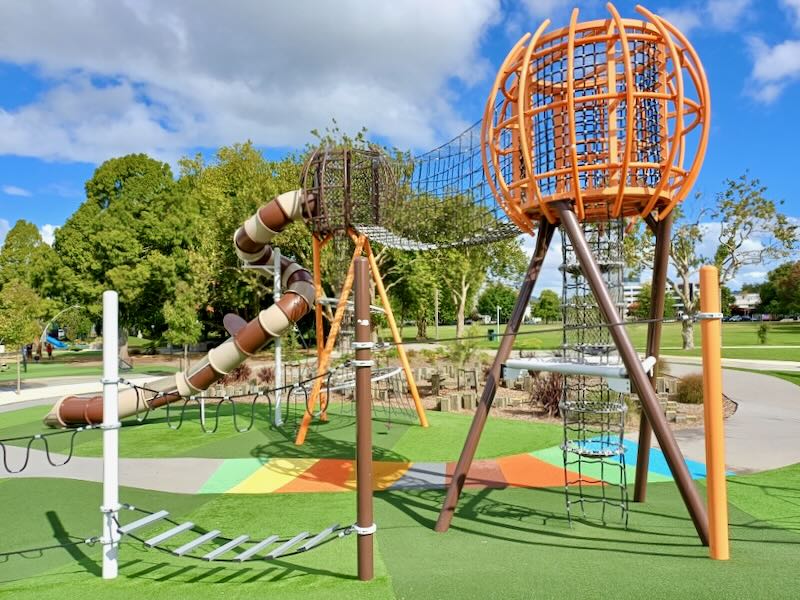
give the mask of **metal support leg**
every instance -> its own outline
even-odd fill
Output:
[[[671,212],[666,218],[656,223],[650,224],[655,234],[655,249],[651,290],[651,303],[647,335],[647,356],[659,358],[662,328],[661,319],[664,313],[667,279],[671,241],[671,231],[675,213]],[[634,492],[634,502],[644,502],[646,498],[647,483],[652,432],[646,413],[641,412]],[[650,378],[651,385],[655,391],[658,370],[657,364]]]
[[[631,380],[639,394],[643,409],[651,425],[702,543],[708,545],[708,519],[705,507],[693,482],[680,450],[661,410],[655,393],[624,327],[623,323],[614,305],[596,262],[589,249],[576,216],[569,202],[557,202],[552,205],[559,213],[562,225],[574,248],[582,270],[597,300],[599,308],[610,328],[610,333]]]
[[[484,425],[495,396],[501,368],[509,356],[548,249],[556,227],[543,218],[538,228],[536,247],[530,261],[526,278],[519,292],[516,302],[485,384],[473,421],[449,486],[445,500],[435,527],[435,531],[442,532],[448,531],[461,492],[476,451]]]

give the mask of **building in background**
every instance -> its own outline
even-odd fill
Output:
[[[750,316],[760,303],[760,294],[756,292],[740,292],[735,294],[734,295],[734,301],[731,312],[734,314]]]

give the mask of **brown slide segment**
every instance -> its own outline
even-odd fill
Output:
[[[204,390],[238,366],[274,338],[278,337],[313,308],[315,297],[315,290],[311,273],[288,258],[281,257],[282,284],[285,292],[281,299],[239,329],[221,345],[213,349],[190,370],[156,380],[147,386],[152,392],[147,394],[150,398],[139,398],[135,389],[122,390],[119,395],[119,418],[131,416],[142,410],[157,408]],[[304,205],[312,200],[304,199],[302,191],[297,190],[277,196],[246,221],[234,234],[234,246],[238,257],[251,264],[268,264],[272,256],[271,239],[291,222],[301,217]],[[52,427],[72,427],[100,423],[103,415],[102,396],[87,397],[69,396],[58,401],[45,418],[45,423]]]

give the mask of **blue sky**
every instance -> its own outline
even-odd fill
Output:
[[[0,195],[0,237],[18,218],[33,221],[48,238],[83,201],[83,183],[102,160],[131,152],[144,152],[174,164],[180,156],[250,139],[272,157],[306,144],[311,128],[324,128],[333,117],[350,132],[365,125],[377,140],[421,151],[447,140],[479,118],[497,65],[522,32],[534,30],[544,15],[552,17],[554,27],[565,25],[573,3],[556,0],[466,0],[375,3],[365,0],[276,2],[179,0],[160,4],[152,0],[91,1],[79,3],[39,0],[24,3],[1,0],[0,9]],[[785,201],[784,212],[800,219],[796,180],[800,95],[800,0],[687,0],[647,4],[686,31],[705,66],[712,92],[712,124],[709,150],[695,190],[712,196],[726,177],[736,177],[746,169],[768,186],[770,198]],[[607,16],[603,2],[577,2],[583,19]],[[760,279],[766,267],[746,269],[738,282]],[[622,16],[634,16],[634,3],[616,2]]]

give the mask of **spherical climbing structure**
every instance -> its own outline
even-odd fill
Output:
[[[701,63],[685,36],[669,22],[641,7],[636,7],[643,19],[623,19],[609,3],[610,19],[579,22],[576,8],[567,27],[546,33],[549,20],[517,42],[502,64],[487,102],[482,132],[484,166],[495,197],[521,230],[532,233],[542,215],[554,224],[559,219],[551,204],[562,199],[572,202],[579,220],[593,221],[652,214],[661,219],[685,198],[698,174],[706,149],[709,130],[709,89]]]

